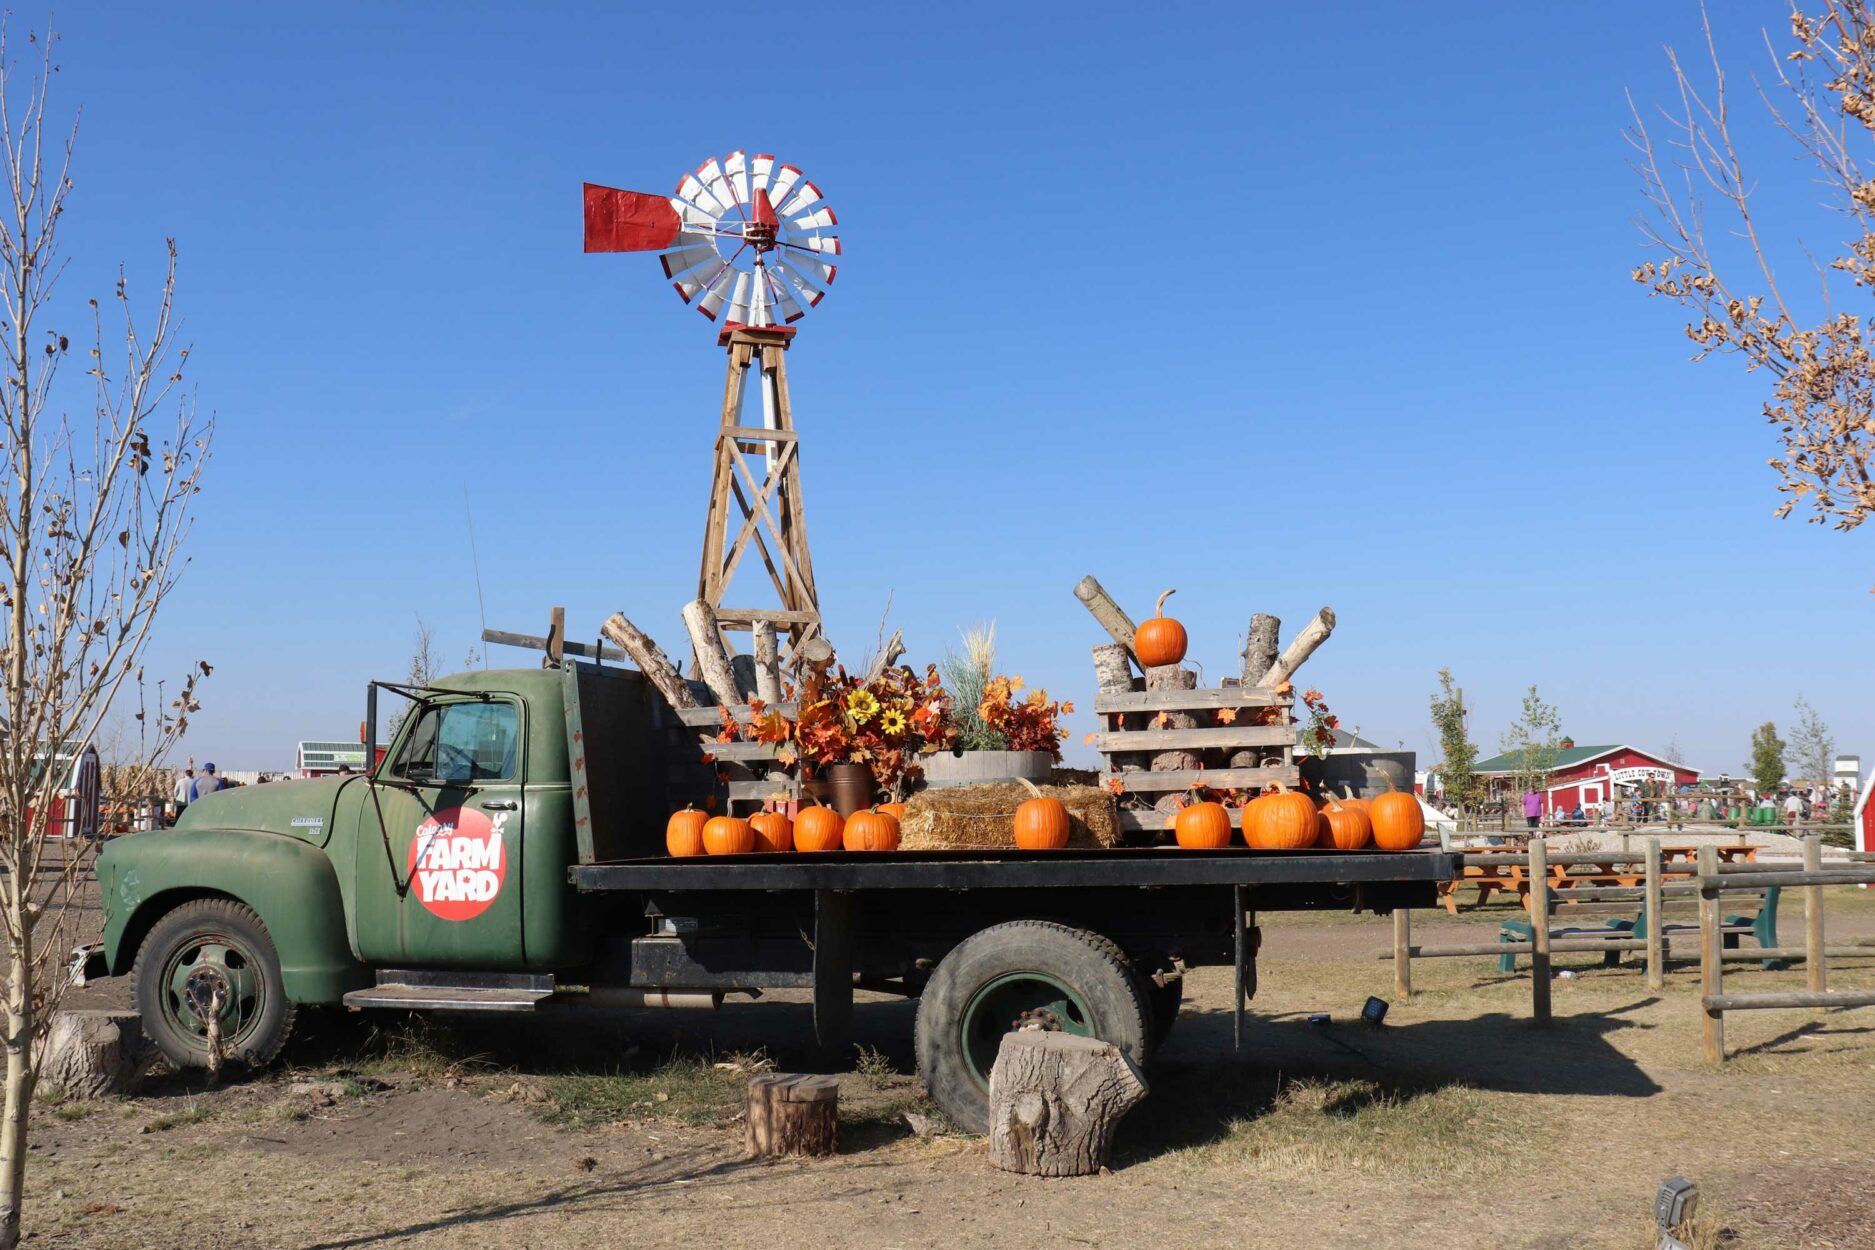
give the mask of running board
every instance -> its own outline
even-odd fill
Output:
[[[554,996],[555,986],[552,975],[503,973],[455,973],[424,970],[385,970],[378,971],[376,987],[346,993],[342,1000],[347,1007],[488,1012],[533,1012],[540,1003]]]

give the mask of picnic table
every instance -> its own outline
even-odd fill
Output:
[[[1604,860],[1572,866],[1552,865],[1548,872],[1548,886],[1558,904],[1569,904],[1568,894],[1572,889],[1598,887],[1634,887],[1644,884],[1645,872],[1629,855],[1614,853]],[[1476,886],[1478,893],[1476,903],[1482,907],[1496,891],[1516,891],[1525,910],[1529,909],[1531,885],[1525,860],[1508,860],[1500,864],[1462,866],[1460,877],[1440,884],[1441,901],[1450,914],[1457,915],[1459,887]],[[1662,844],[1662,879],[1696,877],[1697,844]],[[1762,847],[1758,845],[1717,846],[1721,863],[1754,862]]]

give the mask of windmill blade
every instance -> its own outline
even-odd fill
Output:
[[[756,154],[751,163],[751,201],[756,190],[768,190],[776,161],[772,154]]]
[[[750,324],[749,290],[752,284],[752,273],[745,271],[736,273],[734,292],[729,304],[727,321],[732,324]]]
[[[744,150],[737,150],[724,159],[723,166],[732,198],[736,204],[746,206],[750,201],[750,193],[747,182],[747,162]]]
[[[812,235],[781,240],[783,246],[808,250],[825,254],[837,255],[841,254],[840,242],[837,236]]]
[[[675,278],[704,264],[722,264],[722,256],[713,244],[702,245],[677,248],[662,254],[659,258],[667,278]]]
[[[770,311],[770,301],[765,271],[759,263],[753,272],[750,294],[750,316],[747,324],[754,326],[769,326],[774,323]]]
[[[669,198],[669,203],[677,213],[685,230],[694,227],[711,230],[717,227],[718,217],[710,214],[702,208],[683,199],[674,196]]]
[[[766,285],[769,289],[774,302],[779,309],[785,322],[790,324],[801,319],[805,315],[805,311],[791,294],[785,281],[778,280],[765,269],[763,273]]]
[[[737,272],[732,265],[725,263],[723,269],[708,284],[697,303],[697,310],[711,320],[715,320],[730,289],[732,282],[737,276]]]
[[[790,217],[801,212],[810,205],[821,198],[821,192],[811,181],[802,181],[788,200],[777,204],[777,213],[784,217]]]
[[[735,199],[721,165],[716,158],[712,158],[696,171],[696,176],[707,191],[719,202],[727,206],[735,204]]]
[[[583,187],[584,251],[589,252],[647,251],[670,247],[680,232],[682,221],[666,197],[628,191],[587,183]]]
[[[794,289],[810,308],[816,306],[824,294],[793,269],[777,261],[771,263],[771,268]]]
[[[729,209],[723,204],[693,175],[686,175],[677,188],[676,195],[680,198],[690,202],[707,214],[713,223],[728,213]]]
[[[808,214],[794,219],[789,223],[794,229],[804,232],[831,227],[837,224],[837,219],[830,207],[824,205]]]
[[[817,286],[831,285],[838,267],[814,256],[791,252],[788,257],[788,263]]]
[[[802,176],[802,171],[796,167],[784,164],[778,167],[773,184],[769,189],[771,202],[778,204],[786,200]]]

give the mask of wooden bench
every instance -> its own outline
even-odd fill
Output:
[[[1720,929],[1725,949],[1738,949],[1740,939],[1749,934],[1762,950],[1777,947],[1776,922],[1780,888],[1775,886],[1735,896],[1742,901],[1757,900],[1757,913],[1725,915]],[[1643,901],[1635,918],[1612,917],[1600,925],[1549,929],[1550,939],[1645,939],[1649,931],[1649,914]],[[1502,923],[1498,939],[1502,943],[1526,943],[1534,941],[1534,927],[1528,919],[1512,919]],[[1662,923],[1662,941],[1668,944],[1675,935],[1699,933],[1697,922],[1668,922]],[[1603,953],[1603,967],[1617,967],[1625,948],[1613,946]],[[1499,955],[1499,971],[1508,974],[1516,971],[1516,952]],[[1786,966],[1787,960],[1767,959],[1761,962],[1767,970]],[[1554,915],[1558,903],[1557,892],[1551,891],[1549,912]]]

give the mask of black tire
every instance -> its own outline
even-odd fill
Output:
[[[226,1004],[221,1012],[223,1059],[248,1068],[258,1068],[277,1058],[291,1031],[296,1009],[286,994],[276,949],[264,924],[248,906],[226,899],[199,899],[177,907],[154,924],[139,950],[135,970],[135,1000],[146,1034],[177,1069],[206,1067],[209,1055],[203,998],[219,989]]]
[[[953,949],[937,966],[920,999],[915,1040],[919,1071],[932,1098],[959,1127],[976,1134],[987,1132],[989,1111],[987,1079],[996,1041],[1008,1029],[997,1009],[1020,1006],[1027,990],[1039,998],[1060,991],[1064,1028],[1088,1033],[1121,1048],[1135,1063],[1144,1063],[1152,1041],[1145,992],[1118,945],[1096,933],[1045,921],[1010,921],[979,931]]]
[[[1182,978],[1170,981],[1162,987],[1148,981],[1145,986],[1152,1030],[1152,1046],[1155,1053],[1162,1046],[1178,1019],[1182,1001]]]

